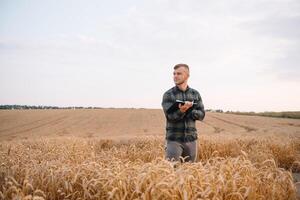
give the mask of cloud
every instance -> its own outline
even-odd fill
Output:
[[[241,2],[237,0],[220,1],[176,0],[155,0],[153,1],[139,1],[119,4],[116,8],[115,3],[99,3],[97,7],[93,9],[94,5],[83,11],[81,3],[73,2],[71,11],[60,6],[61,10],[56,10],[56,4],[48,10],[47,1],[44,5],[34,4],[37,8],[44,7],[46,17],[40,20],[34,14],[35,24],[23,14],[20,6],[20,15],[27,19],[15,18],[15,24],[20,21],[26,29],[7,29],[8,31],[0,33],[1,69],[5,69],[11,78],[6,78],[7,88],[12,83],[21,85],[20,80],[27,82],[26,78],[34,80],[31,85],[38,88],[40,82],[44,83],[55,95],[55,90],[67,80],[69,89],[81,88],[84,94],[89,93],[91,87],[95,91],[105,91],[105,95],[101,93],[94,93],[98,98],[95,102],[101,101],[110,103],[112,99],[117,99],[116,95],[107,90],[108,85],[112,91],[122,86],[130,89],[134,84],[135,89],[146,95],[142,98],[151,99],[152,107],[159,107],[160,102],[155,103],[155,98],[160,100],[162,89],[172,86],[172,68],[176,63],[183,62],[191,65],[191,83],[198,89],[204,90],[204,97],[207,101],[221,104],[220,99],[227,99],[228,109],[232,104],[232,97],[237,100],[254,96],[257,88],[261,88],[257,102],[273,87],[271,83],[293,85],[289,80],[298,81],[299,69],[299,5],[298,0],[258,0]],[[128,97],[124,96],[125,101],[130,102],[134,92],[126,91]],[[21,68],[25,71],[27,76],[22,76]],[[5,37],[13,39],[5,39],[4,33],[10,33]],[[9,25],[14,22],[7,18]],[[222,95],[218,97],[219,91],[223,91]],[[248,90],[254,90],[249,96]],[[265,103],[271,98],[265,97]],[[19,77],[12,76],[19,72]],[[56,14],[52,17],[54,10]],[[78,99],[83,98],[81,94]],[[17,35],[16,30],[20,30]]]
[[[24,47],[21,43],[17,42],[9,41],[11,40],[6,40],[2,39],[1,41],[0,39],[0,51],[2,51],[3,52],[16,50],[24,48]]]
[[[300,81],[300,23],[300,14],[299,16],[287,17],[277,17],[271,18],[271,17],[261,20],[255,22],[247,23],[247,27],[257,36],[255,37],[264,38],[265,40],[269,40],[273,49],[270,48],[269,51],[273,51],[275,56],[273,58],[269,63],[269,66],[266,70],[266,72],[274,74],[274,76],[282,80],[287,81]]]
[[[259,17],[243,20],[239,25],[240,28],[252,34],[256,41],[260,41],[265,47],[262,56],[266,57],[267,62],[263,71],[265,73],[273,75],[273,77],[282,81],[300,81],[300,60],[299,56],[300,52],[300,5],[299,1],[290,1],[289,3],[282,1],[278,1],[270,6],[269,4],[270,9],[266,11],[266,14]]]
[[[273,67],[270,69],[276,71],[276,77],[282,80],[289,81],[295,81],[300,82],[300,56],[299,58],[300,52],[300,45],[298,42],[298,45],[285,51],[285,54],[284,54],[280,57],[274,60]]]
[[[300,15],[296,16],[282,16],[284,17],[276,16],[270,16],[270,17],[259,20],[250,21],[246,22],[241,25],[242,28],[245,28],[251,31],[259,36],[265,37],[269,37],[288,40],[294,40],[299,41],[300,39]]]

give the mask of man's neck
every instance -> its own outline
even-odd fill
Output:
[[[183,83],[179,85],[176,86],[181,90],[184,91],[188,88],[188,84],[186,82],[184,83]]]

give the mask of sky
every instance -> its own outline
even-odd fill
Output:
[[[174,65],[184,62],[190,66],[189,86],[199,91],[206,109],[221,109],[225,111],[295,111],[300,109],[300,0],[229,0],[223,1],[183,0],[113,0],[109,1],[45,0],[0,0],[0,104],[40,105],[57,106],[84,106],[142,108],[161,108],[162,94],[174,85],[172,74]]]

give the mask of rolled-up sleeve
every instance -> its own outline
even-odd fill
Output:
[[[194,102],[198,104],[195,105],[195,108],[192,110],[191,115],[194,120],[198,120],[202,121],[204,119],[205,115],[204,105],[202,101],[202,99],[199,93],[197,93],[197,98],[198,100]]]

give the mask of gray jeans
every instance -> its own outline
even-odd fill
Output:
[[[197,158],[197,150],[198,152],[197,144],[197,140],[190,142],[183,142],[166,140],[165,152],[165,156],[167,160],[183,161],[182,158],[184,158],[184,161],[187,162],[196,162]]]

